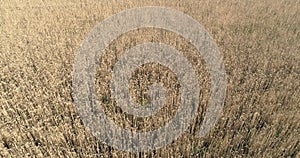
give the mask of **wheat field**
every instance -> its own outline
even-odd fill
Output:
[[[300,0],[255,0],[231,0],[227,1],[217,0],[156,0],[144,1],[132,0],[128,1],[88,0],[54,0],[50,1],[38,0],[2,0],[0,4],[0,157],[300,157],[300,51]],[[197,116],[184,134],[171,144],[158,150],[141,153],[132,153],[115,149],[98,140],[84,125],[80,118],[72,97],[72,77],[74,60],[82,43],[92,28],[104,19],[123,10],[143,6],[163,6],[178,10],[194,18],[206,28],[216,42],[224,58],[227,76],[227,89],[223,112],[217,123],[203,139],[196,136],[207,107],[210,91],[210,78],[204,61],[195,48],[182,37],[166,30],[151,28],[145,28],[127,32],[111,43],[106,50],[97,69],[96,87],[98,100],[105,109],[106,114],[119,126],[138,131],[149,131],[163,125],[174,116],[178,107],[178,100],[180,93],[176,76],[164,66],[153,63],[147,64],[135,71],[130,82],[131,93],[135,101],[143,105],[149,101],[148,88],[154,82],[161,82],[167,87],[168,95],[166,106],[155,116],[141,119],[124,113],[116,104],[110,93],[111,68],[125,51],[140,43],[147,42],[162,42],[172,46],[183,53],[196,70],[201,89],[200,104]]]

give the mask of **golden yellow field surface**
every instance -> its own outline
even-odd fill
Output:
[[[35,0],[5,1],[1,0],[0,5],[0,157],[300,157],[300,15],[300,0],[294,0],[231,0],[227,1],[217,0],[159,0],[141,1],[135,0],[127,1],[89,0],[51,1]],[[205,27],[217,44],[224,58],[227,80],[226,98],[221,116],[216,124],[205,137],[201,138],[195,136],[198,131],[207,107],[210,94],[211,81],[204,61],[192,45],[183,38],[170,31],[154,28],[145,28],[127,32],[111,43],[106,49],[97,68],[96,85],[97,98],[109,118],[121,127],[137,131],[149,131],[164,125],[174,116],[178,107],[180,88],[175,74],[161,65],[153,63],[144,65],[135,71],[130,82],[130,91],[136,102],[143,105],[149,102],[148,89],[153,82],[162,82],[168,91],[166,105],[154,116],[142,119],[125,113],[117,106],[110,90],[111,71],[115,63],[125,51],[140,43],[147,42],[161,42],[172,46],[181,52],[192,64],[196,70],[197,78],[201,87],[198,114],[187,131],[171,144],[154,151],[139,153],[118,150],[98,140],[85,126],[79,116],[72,94],[72,79],[74,62],[82,43],[91,29],[107,17],[127,9],[144,6],[162,6],[178,10],[192,17]]]

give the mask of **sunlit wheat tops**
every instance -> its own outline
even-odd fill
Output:
[[[50,2],[31,0],[29,1],[2,1],[0,5],[0,157],[299,157],[300,119],[300,61],[300,32],[299,1],[293,0],[282,1],[278,0],[245,1],[233,0],[228,1],[212,0],[165,1],[161,0],[141,1],[134,0],[129,2],[83,0],[75,1],[54,1]],[[200,86],[199,107],[197,115],[186,132],[171,144],[158,150],[145,153],[133,153],[117,150],[98,140],[83,123],[80,118],[72,97],[73,64],[82,42],[94,26],[106,18],[123,10],[142,6],[163,6],[172,8],[191,16],[202,24],[208,31],[216,42],[224,58],[227,76],[227,89],[223,112],[215,127],[203,138],[196,137],[204,117],[210,95],[211,78],[205,62],[190,42],[173,32],[154,28],[144,28],[127,32],[111,43],[104,51],[104,55],[99,61],[95,80],[97,99],[107,115],[117,126],[134,131],[149,131],[161,127],[176,115],[182,91],[178,83],[178,79],[174,73],[162,65],[155,63],[146,64],[132,73],[129,85],[130,92],[135,102],[144,105],[150,101],[149,87],[152,83],[161,82],[167,90],[166,104],[156,115],[145,118],[134,117],[125,113],[117,106],[110,90],[113,66],[128,49],[145,42],[159,42],[172,46],[182,53],[193,65]]]

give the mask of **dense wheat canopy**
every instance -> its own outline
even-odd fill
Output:
[[[44,1],[40,0],[15,0],[11,1],[1,1],[0,6],[0,157],[190,157],[299,157],[300,145],[300,36],[300,2],[296,0],[242,0],[184,0],[119,1],[73,0],[69,1],[63,0]],[[168,91],[166,105],[154,117],[140,118],[124,113],[116,104],[110,90],[111,70],[124,51],[144,42],[162,42],[179,50],[192,64],[195,69],[201,89],[198,114],[184,134],[171,144],[156,151],[144,153],[133,153],[117,150],[98,140],[84,125],[80,118],[72,97],[72,78],[74,61],[82,43],[94,26],[104,19],[123,10],[143,6],[163,6],[178,10],[194,18],[206,28],[216,42],[224,58],[227,76],[227,89],[223,112],[215,127],[203,138],[196,137],[208,104],[211,82],[205,62],[191,43],[173,32],[155,28],[144,28],[127,32],[111,43],[106,49],[97,67],[96,84],[97,97],[109,118],[121,127],[138,131],[148,131],[158,128],[173,118],[177,110],[181,91],[175,74],[164,66],[154,63],[144,65],[131,74],[130,87],[131,94],[137,103],[146,104],[149,100],[148,87],[155,82],[162,82]]]

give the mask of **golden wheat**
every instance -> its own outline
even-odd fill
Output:
[[[207,0],[167,1],[163,0],[141,1],[136,0],[126,1],[96,1],[92,0],[66,1],[56,1],[47,2],[39,0],[21,1],[2,1],[0,5],[0,146],[0,157],[139,157],[299,157],[300,125],[300,56],[299,52],[300,48],[300,4],[298,0],[249,1],[229,0],[231,1]],[[179,36],[165,30],[155,29],[142,29],[129,32],[113,42],[106,50],[97,71],[97,94],[108,115],[118,125],[135,130],[147,131],[159,127],[172,118],[177,108],[178,96],[181,90],[177,88],[177,80],[172,72],[157,64],[149,64],[139,69],[132,75],[131,86],[131,91],[136,101],[142,104],[148,101],[147,86],[156,81],[164,82],[169,91],[169,95],[166,107],[159,113],[153,117],[142,119],[126,115],[114,104],[114,99],[110,97],[109,84],[111,77],[110,71],[115,62],[124,51],[139,43],[147,41],[158,41],[166,43],[183,52],[196,69],[201,88],[201,100],[199,114],[190,127],[178,140],[164,148],[146,153],[131,153],[117,150],[104,144],[96,139],[81,121],[72,98],[72,75],[74,59],[80,47],[87,34],[94,26],[105,18],[128,8],[150,6],[170,7],[186,13],[201,23],[209,32],[215,40],[223,55],[226,66],[227,78],[227,94],[222,116],[215,127],[203,138],[194,137],[199,128],[209,97],[210,80],[204,62],[192,45]]]

